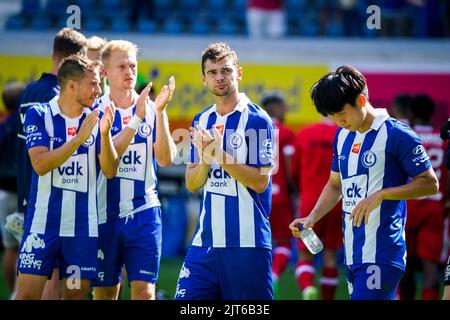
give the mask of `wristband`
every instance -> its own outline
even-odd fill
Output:
[[[127,126],[134,130],[137,130],[142,121],[141,117],[140,119],[135,113],[130,121]]]

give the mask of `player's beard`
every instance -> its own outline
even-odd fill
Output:
[[[226,89],[222,90],[216,90],[216,88],[213,88],[212,93],[216,96],[220,97],[224,97],[230,95],[235,89],[235,87],[232,83],[231,85],[227,85]]]
[[[87,98],[83,99],[78,96],[76,99],[77,103],[81,105],[85,108],[91,108],[93,105],[95,101],[95,99],[92,100],[92,104],[90,101],[92,97]]]

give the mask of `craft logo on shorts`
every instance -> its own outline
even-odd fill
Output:
[[[76,135],[77,127],[68,127],[67,130],[67,135],[70,136],[74,136]]]
[[[131,115],[127,116],[126,116],[122,118],[122,121],[123,125],[127,125],[130,121],[132,117]]]
[[[151,128],[147,123],[143,122],[142,122],[138,128],[138,132],[139,136],[140,136],[145,139],[146,138],[150,136],[151,132]]]
[[[364,167],[369,168],[375,165],[377,158],[374,152],[373,152],[369,150],[365,152],[364,153],[362,157],[362,163]]]

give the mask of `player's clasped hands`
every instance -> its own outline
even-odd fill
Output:
[[[148,104],[150,101],[149,94],[152,87],[152,82],[151,82],[147,84],[147,85],[141,92],[136,102],[136,109],[135,113],[140,119],[144,119],[144,118],[146,114],[146,108]]]
[[[157,112],[163,112],[168,104],[172,98],[175,88],[175,80],[174,76],[169,77],[169,81],[168,85],[164,85],[161,89],[160,93],[158,95],[155,99],[156,109]]]
[[[198,152],[200,158],[204,163],[210,164],[214,161],[217,161],[216,157],[222,149],[222,142],[223,136],[217,127],[213,125],[213,133],[214,137],[206,130],[199,125],[197,125],[196,128],[190,127],[190,133],[192,141]]]
[[[106,105],[105,111],[100,121],[100,131],[101,135],[108,135],[114,121],[115,110],[115,106],[113,102],[111,100],[111,102],[107,107]]]
[[[90,136],[95,125],[97,124],[99,115],[99,111],[100,110],[96,109],[86,116],[86,118],[82,123],[78,131],[76,136],[79,140],[80,144],[84,143]]]

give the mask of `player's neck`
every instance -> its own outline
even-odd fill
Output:
[[[239,95],[239,94],[237,90],[235,92],[227,96],[216,96],[216,112],[223,116],[233,111],[237,104],[238,103]]]
[[[84,107],[75,100],[62,93],[61,94],[58,99],[57,102],[60,108],[62,114],[70,118],[75,118],[81,115]]]
[[[54,61],[52,65],[52,69],[50,70],[50,74],[56,75],[58,74],[59,66],[60,61]]]
[[[129,107],[135,102],[134,99],[135,93],[134,89],[120,90],[110,88],[110,92],[109,94],[110,98],[114,103],[117,108],[120,108],[125,109]]]
[[[364,119],[363,123],[361,126],[358,130],[360,133],[363,133],[370,129],[371,126],[376,116],[376,112],[374,108],[368,103],[364,106],[366,109],[366,115]]]

